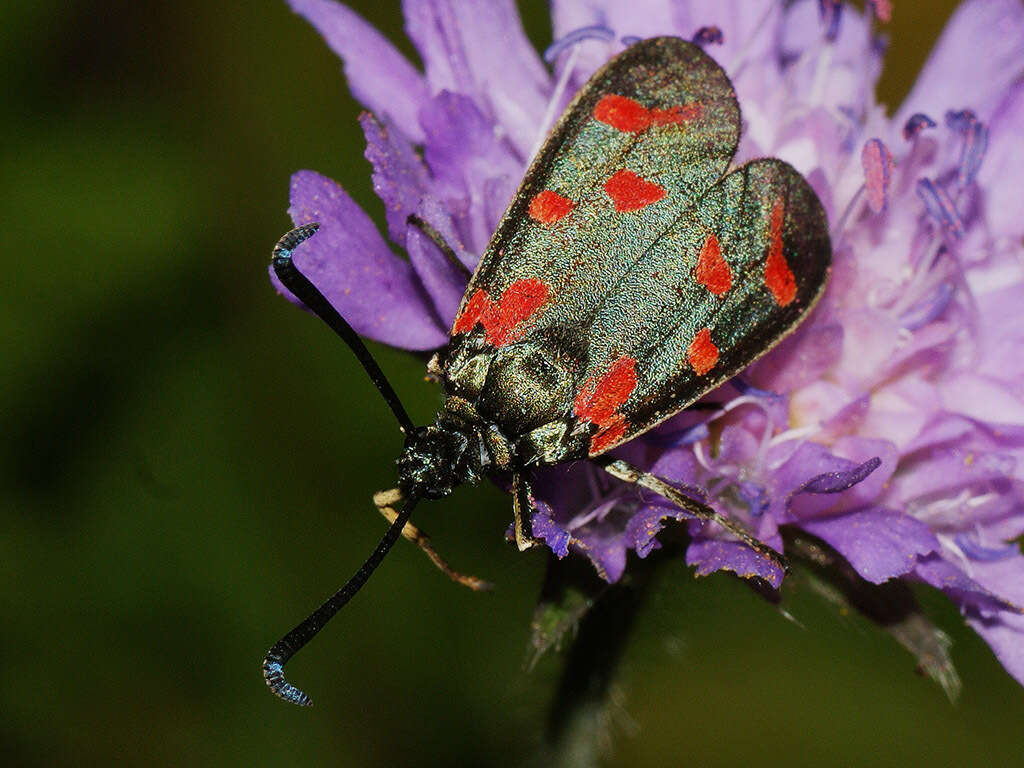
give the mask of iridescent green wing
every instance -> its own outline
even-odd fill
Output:
[[[633,45],[598,71],[575,97],[539,153],[490,243],[472,279],[453,327],[453,346],[458,347],[462,335],[484,321],[489,341],[498,346],[542,328],[559,328],[594,311],[629,266],[722,176],[735,151],[739,134],[739,110],[731,84],[719,66],[697,46],[676,38],[655,38]],[[513,290],[503,312],[494,310],[511,286]]]
[[[723,179],[625,271],[594,312],[579,323],[589,340],[587,376],[574,405],[574,416],[591,430],[590,452],[593,456],[637,435],[684,408],[767,352],[804,317],[823,291],[829,273],[831,250],[825,214],[815,192],[791,166],[777,159],[763,159],[746,164]]]

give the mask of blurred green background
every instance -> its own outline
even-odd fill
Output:
[[[493,487],[466,489],[418,515],[453,565],[498,582],[494,595],[475,595],[444,580],[413,547],[401,544],[349,610],[289,666],[290,677],[317,700],[313,711],[287,706],[268,695],[258,670],[265,649],[341,583],[370,551],[385,527],[369,503],[373,491],[390,486],[400,440],[390,416],[340,341],[273,293],[265,276],[270,246],[291,224],[285,213],[289,173],[311,167],[337,179],[380,220],[352,102],[335,58],[308,25],[281,3],[8,0],[2,13],[2,242],[8,261],[2,320],[3,478],[0,660],[0,762],[11,765],[510,765],[527,763],[537,746],[562,659],[551,655],[524,672],[528,625],[544,570],[541,553],[518,554],[502,539],[511,504]],[[923,595],[934,618],[950,633],[965,692],[954,707],[935,684],[914,674],[912,658],[857,617],[839,617],[811,595],[798,595],[790,608],[804,626],[789,623],[737,581],[721,575],[698,581],[681,562],[667,567],[624,655],[609,719],[610,766],[1022,764],[1017,730],[1024,719],[1024,694],[943,598]],[[897,3],[882,98],[898,104],[955,2]],[[426,422],[437,407],[437,392],[410,356],[373,347],[416,420]],[[353,2],[409,54],[396,2]],[[523,2],[529,32],[539,48],[551,40],[545,5]]]

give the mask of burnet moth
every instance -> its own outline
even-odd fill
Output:
[[[497,474],[511,477],[515,541],[521,550],[531,547],[531,472],[534,468],[587,459],[617,478],[662,495],[694,517],[719,523],[761,555],[785,568],[782,556],[718,513],[656,477],[607,453],[679,412],[766,353],[804,318],[822,293],[829,275],[831,248],[824,211],[812,188],[789,164],[777,159],[758,159],[727,172],[740,136],[740,112],[733,86],[720,66],[698,46],[670,36],[637,42],[596,72],[573,100],[538,153],[473,274],[452,327],[449,344],[432,359],[428,370],[443,385],[445,401],[433,425],[416,428],[358,335],[291,261],[294,249],[317,231],[312,223],[287,233],[274,248],[272,265],[282,284],[347,342],[394,413],[405,436],[395,489],[377,495],[374,502],[392,524],[370,557],[338,592],[271,648],[262,664],[265,681],[278,697],[306,706],[310,698],[284,679],[283,667],[359,590],[401,534],[414,541],[452,578],[478,590],[488,585],[451,570],[408,519],[419,500],[446,497],[457,486]],[[426,222],[413,221],[457,264],[453,251]]]

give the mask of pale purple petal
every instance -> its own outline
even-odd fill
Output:
[[[412,145],[395,126],[381,124],[372,114],[365,113],[359,118],[367,143],[364,155],[373,167],[373,188],[384,204],[389,235],[392,241],[400,246],[405,244],[406,223],[409,216],[417,211],[427,186],[427,171]]]
[[[611,29],[617,37],[628,36],[642,39],[667,34],[684,34],[684,30],[676,30],[670,4],[660,0],[641,0],[629,3],[608,2],[604,0],[552,0],[551,6],[552,24],[552,39],[556,41],[580,28],[598,26]],[[577,76],[575,80],[579,85],[613,54],[622,48],[622,44],[615,41],[607,42],[591,39],[578,42],[575,56]]]
[[[902,124],[916,111],[938,117],[950,109],[972,108],[982,120],[988,120],[1005,96],[1006,90],[1021,74],[1024,57],[1024,6],[1017,0],[965,0],[954,13],[932,51],[913,88],[895,115],[895,123]]]
[[[1006,454],[977,452],[958,447],[948,449],[937,449],[920,455],[912,462],[904,462],[900,472],[891,479],[888,489],[888,498],[908,503],[922,497],[954,494],[965,488],[975,487],[1012,476],[1017,462],[1013,456]]]
[[[955,565],[937,554],[918,556],[913,572],[915,577],[941,591],[960,603],[987,617],[993,617],[1006,610],[1015,611],[1014,606],[994,594],[966,574],[961,567]]]
[[[419,120],[427,139],[425,158],[434,179],[433,193],[445,202],[452,212],[461,212],[461,227],[467,239],[467,245],[476,253],[482,253],[493,231],[492,210],[488,197],[497,193],[493,185],[503,186],[502,206],[510,199],[514,186],[522,172],[522,165],[507,143],[497,138],[492,124],[470,97],[445,91],[432,99],[420,112]],[[475,258],[467,264],[475,266]]]
[[[1015,84],[999,107],[991,121],[987,154],[977,179],[985,191],[985,216],[994,235],[1021,238],[1024,234],[1024,218],[1021,214],[1020,180],[1024,178],[1024,154],[1021,150],[1021,138],[1024,134],[1024,79]]]
[[[1004,610],[996,618],[984,618],[968,614],[967,621],[988,644],[1005,669],[1020,683],[1024,685],[1024,616]]]
[[[485,3],[460,3],[453,0],[406,0],[403,4],[407,32],[416,45],[424,61],[428,78],[434,91],[447,90],[469,94],[502,126],[524,162],[537,137],[538,124],[545,110],[551,80],[537,53],[525,35],[513,0],[491,0]]]
[[[448,334],[438,323],[411,265],[393,254],[372,221],[335,181],[311,171],[300,171],[292,176],[290,214],[296,225],[317,221],[321,224],[318,233],[296,249],[294,261],[299,270],[317,287],[359,334],[394,346],[416,350],[429,349],[444,345]],[[279,291],[293,299],[272,274],[272,280]]]
[[[776,393],[785,393],[814,381],[840,358],[843,349],[844,331],[840,324],[808,325],[797,331],[778,344],[771,355],[767,356],[750,368],[745,377],[757,387]]]
[[[335,0],[287,0],[292,8],[308,20],[320,33],[333,51],[343,60],[345,73],[350,89],[357,100],[370,110],[404,128],[414,140],[422,140],[416,121],[418,111],[429,95],[425,79],[392,44],[372,26],[353,11]]]
[[[801,527],[826,542],[843,556],[864,579],[876,584],[907,573],[914,568],[918,556],[935,552],[940,546],[938,539],[926,524],[900,512],[884,509],[871,509],[844,515],[801,522]]]
[[[453,323],[467,285],[467,275],[465,271],[452,264],[439,248],[416,227],[409,223],[405,241],[410,260],[424,288],[431,298],[438,318],[445,328],[450,328]],[[449,244],[457,243],[454,230],[445,207],[431,196],[425,196],[417,211],[421,217],[444,237]]]

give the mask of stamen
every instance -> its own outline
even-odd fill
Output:
[[[962,191],[973,181],[980,167],[987,148],[988,136],[988,128],[982,122],[974,122],[969,127],[964,136],[959,165],[958,178],[958,188]]]
[[[740,497],[748,506],[749,512],[752,517],[759,517],[765,513],[769,506],[769,499],[766,490],[761,486],[755,483],[748,481],[743,481],[736,484],[737,493]]]
[[[998,548],[984,546],[976,539],[965,534],[957,534],[954,538],[955,543],[962,553],[971,559],[984,562],[991,562],[1001,560],[1019,553],[1019,547],[1015,544],[1004,545]]]
[[[818,475],[807,482],[800,489],[809,493],[820,494],[837,493],[851,488],[865,479],[882,464],[880,457],[873,457],[851,470],[825,473]]]
[[[861,155],[861,161],[864,172],[868,205],[875,214],[881,214],[887,209],[889,188],[892,174],[893,160],[892,154],[881,140],[876,137],[865,142]]]
[[[928,116],[922,113],[914,113],[906,122],[902,130],[904,139],[909,141],[917,137],[920,132],[927,128],[932,128],[936,126],[935,121]]]
[[[892,5],[890,0],[868,0],[868,8],[872,10],[875,16],[883,23],[887,23],[891,20],[892,10]]]
[[[903,313],[899,319],[902,327],[910,331],[915,331],[933,321],[944,312],[953,296],[955,291],[955,286],[951,281],[946,280],[941,283],[924,299]]]
[[[743,395],[750,395],[756,397],[760,397],[772,399],[777,399],[782,397],[782,395],[770,391],[757,388],[747,382],[742,377],[736,376],[729,382]]]
[[[546,62],[550,64],[564,51],[582,41],[588,39],[600,40],[606,42],[613,40],[615,36],[614,31],[607,27],[600,25],[591,25],[573,30],[552,43],[544,52],[543,57]]]
[[[962,110],[950,110],[945,113],[945,120],[946,126],[955,131],[964,134],[972,124],[979,122],[976,114],[970,109],[964,109]]]
[[[700,27],[691,38],[691,42],[701,46],[709,44],[721,45],[724,41],[724,37],[721,29],[716,25]]]
[[[830,43],[835,41],[838,35],[843,6],[839,0],[819,0],[819,10],[822,21],[825,26],[825,39]]]
[[[795,427],[785,431],[771,438],[768,442],[766,447],[770,448],[788,441],[796,440],[811,436],[819,431],[820,426],[816,424],[799,427]]]
[[[943,188],[938,187],[929,179],[924,177],[918,180],[916,187],[916,192],[924,204],[928,214],[954,236],[958,239],[964,235],[965,227],[956,209],[955,205]]]

